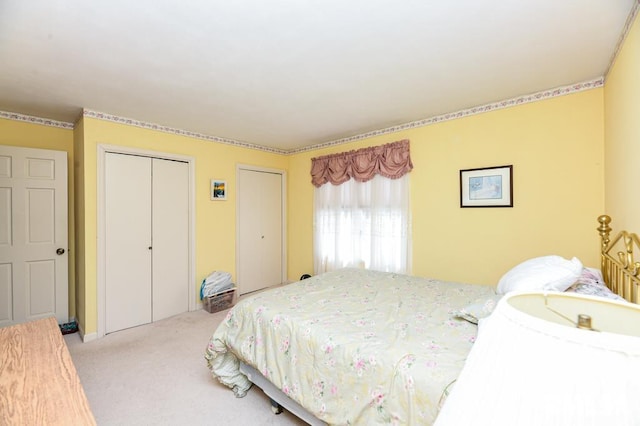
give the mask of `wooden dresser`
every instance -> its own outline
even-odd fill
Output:
[[[0,329],[0,425],[96,425],[95,420],[68,350],[55,319],[53,317]]]

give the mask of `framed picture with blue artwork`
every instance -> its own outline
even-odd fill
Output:
[[[460,170],[460,207],[513,207],[513,165],[507,165],[505,166]]]

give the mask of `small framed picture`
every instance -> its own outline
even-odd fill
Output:
[[[211,194],[211,200],[226,200],[227,192],[226,181],[222,180],[215,179],[211,179],[211,184],[210,188]]]
[[[513,207],[513,165],[507,165],[505,166],[460,170],[460,207]]]

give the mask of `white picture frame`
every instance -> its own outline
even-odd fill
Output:
[[[210,196],[212,201],[223,201],[227,199],[227,192],[228,188],[225,180],[217,179],[211,179],[210,188]]]

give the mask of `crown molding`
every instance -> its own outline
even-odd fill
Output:
[[[604,78],[601,77],[594,80],[556,88],[511,99],[474,107],[456,112],[448,113],[420,120],[394,126],[319,144],[294,150],[288,152],[288,154],[293,154],[315,150],[343,144],[373,137],[397,132],[416,128],[475,115],[524,104],[553,98],[596,88],[604,86]]]
[[[184,130],[162,125],[118,116],[106,113],[83,109],[83,117],[87,117],[111,122],[126,125],[167,133],[219,143],[245,148],[253,149],[272,153],[286,155],[288,151],[276,148],[268,147],[256,144],[221,137],[206,135],[201,133]]]
[[[440,115],[343,138],[314,145],[291,150],[284,150],[221,137],[207,135],[190,131],[118,116],[86,109],[82,110],[82,116],[135,127],[158,131],[193,138],[245,148],[283,155],[289,155],[301,153],[348,143],[373,137],[421,127],[520,105],[575,93],[604,86],[604,76],[593,80],[560,87],[493,103],[482,105],[459,111]],[[0,118],[21,121],[66,129],[73,129],[75,124],[14,113],[0,111]]]
[[[625,23],[625,25],[611,57],[604,76],[605,80],[608,76],[610,71],[611,70],[627,36],[632,26],[640,8],[640,0],[636,0],[633,6]]]
[[[71,123],[65,122],[49,119],[43,118],[33,116],[10,112],[0,111],[0,118],[9,120],[25,122],[33,124],[36,124],[65,129],[73,129],[75,124]]]

